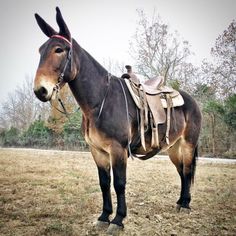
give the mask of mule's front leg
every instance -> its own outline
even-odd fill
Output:
[[[113,219],[111,223],[113,223],[123,227],[123,223],[122,222],[125,217],[126,217],[127,213],[126,201],[125,196],[126,177],[126,163],[122,162],[124,163],[118,163],[113,166],[114,185],[117,197],[117,209],[115,218]]]
[[[118,229],[124,228],[123,223],[122,223],[127,214],[127,209],[125,196],[126,178],[127,155],[127,151],[121,147],[114,149],[111,155],[112,159],[112,165],[114,181],[114,186],[117,197],[117,209],[115,218],[111,221],[111,225],[109,226],[109,230],[112,231]]]
[[[103,209],[102,213],[98,219],[99,220],[97,221],[110,223],[109,217],[112,212],[112,205],[110,187],[111,178],[110,175],[110,168],[106,169],[105,169],[102,167],[98,167],[99,180],[103,198]]]
[[[109,217],[112,213],[112,204],[110,186],[111,181],[110,170],[110,158],[108,154],[100,151],[93,148],[91,148],[91,151],[97,166],[98,170],[100,188],[101,188],[103,200],[103,205],[102,214],[99,216],[97,224],[99,226],[104,225],[104,223],[110,223]]]

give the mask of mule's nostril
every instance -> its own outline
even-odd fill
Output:
[[[41,87],[40,90],[41,95],[44,97],[46,97],[48,93],[46,89],[47,88]]]
[[[34,90],[34,92],[38,99],[39,99],[44,102],[45,102],[49,99],[47,99],[48,92],[46,88],[42,86],[43,87],[41,87],[36,90]]]

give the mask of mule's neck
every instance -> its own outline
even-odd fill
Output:
[[[74,41],[73,51],[74,49],[74,58],[77,68],[77,73],[76,78],[69,83],[70,88],[73,94],[80,106],[83,112],[86,113],[99,107],[104,97],[108,83],[108,71],[102,66],[87,52],[82,48]]]

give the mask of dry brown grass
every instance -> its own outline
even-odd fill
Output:
[[[8,149],[0,149],[0,235],[90,235],[102,235],[103,233],[95,230],[93,225],[100,212],[102,200],[99,187],[96,167],[90,154],[86,153]],[[175,213],[175,203],[179,195],[179,178],[174,166],[169,161],[153,159],[144,162],[137,160],[129,160],[128,167],[127,201],[128,207],[128,216],[125,221],[125,227],[123,235],[236,235],[236,165],[214,164],[205,164],[199,163],[197,169],[196,183],[193,189],[192,214]],[[113,203],[115,203],[115,196],[113,191]]]

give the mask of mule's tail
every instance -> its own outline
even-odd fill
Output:
[[[195,175],[197,162],[198,156],[198,146],[197,144],[194,150],[192,162],[191,167],[191,183],[194,184]]]

